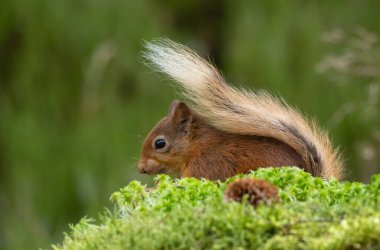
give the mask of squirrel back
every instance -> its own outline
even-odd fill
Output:
[[[144,54],[145,59],[154,69],[167,75],[181,86],[184,96],[189,102],[190,109],[186,110],[187,105],[183,103],[173,102],[166,121],[162,120],[151,132],[148,136],[143,147],[143,156],[138,169],[143,169],[149,160],[146,151],[144,155],[144,148],[149,147],[157,148],[157,136],[159,128],[164,126],[163,124],[181,110],[188,113],[193,111],[195,117],[211,127],[228,135],[233,135],[243,137],[269,138],[280,144],[285,144],[302,159],[302,168],[314,175],[329,178],[341,179],[343,170],[342,160],[338,150],[334,149],[326,133],[318,128],[315,122],[306,118],[299,112],[290,106],[283,100],[275,97],[264,91],[253,92],[246,90],[240,90],[227,84],[222,76],[216,68],[189,48],[166,39],[146,44],[147,50]],[[284,161],[282,165],[288,165],[290,161]],[[299,162],[296,158],[293,162]],[[157,173],[165,171],[154,171]],[[165,164],[160,167],[164,168]]]

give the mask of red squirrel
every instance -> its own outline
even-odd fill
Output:
[[[240,90],[229,85],[215,67],[192,50],[165,38],[151,43],[146,43],[146,50],[143,55],[149,65],[156,70],[165,74],[181,86],[183,95],[188,102],[172,101],[167,116],[157,123],[147,136],[142,147],[141,159],[138,164],[139,173],[154,174],[166,173],[186,177],[205,178],[211,180],[224,180],[239,173],[244,173],[264,167],[296,166],[318,177],[341,179],[343,170],[342,161],[339,151],[333,147],[326,133],[320,130],[313,121],[308,120],[282,100],[272,96],[266,92],[254,92],[246,90]]]

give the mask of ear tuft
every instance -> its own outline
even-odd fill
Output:
[[[191,122],[192,114],[192,113],[189,107],[183,102],[177,101],[179,100],[174,100],[171,104],[169,108],[168,116],[172,121],[174,126],[175,126],[182,132],[186,134],[189,132]]]
[[[166,116],[171,117],[175,114],[174,113],[176,110],[180,102],[181,101],[175,100],[173,100],[169,107],[168,114],[168,115]]]

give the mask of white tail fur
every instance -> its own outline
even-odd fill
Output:
[[[185,96],[190,102],[190,106],[203,118],[218,129],[231,133],[237,134],[254,135],[274,138],[288,144],[305,160],[306,170],[316,176],[341,179],[342,175],[342,162],[338,150],[333,148],[326,133],[318,129],[314,121],[310,121],[288,105],[284,101],[274,97],[264,91],[256,92],[244,90],[239,90],[226,84],[224,79],[216,68],[189,48],[167,39],[163,39],[146,44],[146,52],[142,55],[155,70],[165,73],[182,87]]]

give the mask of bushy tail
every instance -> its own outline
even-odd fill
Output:
[[[235,134],[254,135],[275,138],[291,146],[298,154],[302,156],[306,165],[306,170],[315,176],[342,179],[342,161],[338,150],[333,148],[327,134],[323,131],[319,130],[314,121],[310,121],[288,105],[284,101],[274,97],[266,92],[253,92],[245,90],[239,90],[226,84],[225,80],[216,68],[189,48],[167,39],[146,43],[146,51],[143,56],[155,70],[165,73],[182,87],[184,95],[190,102],[190,106],[203,118],[218,129]]]

